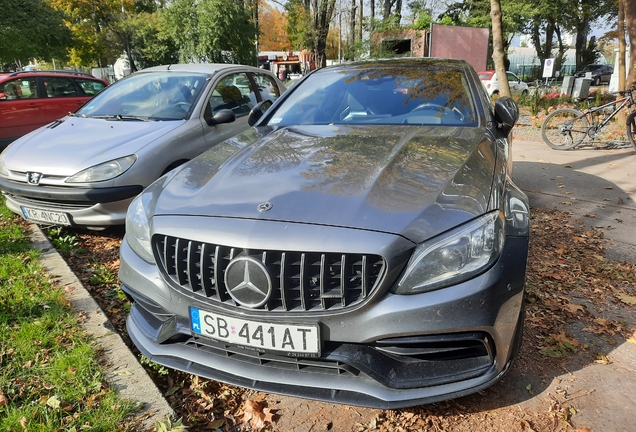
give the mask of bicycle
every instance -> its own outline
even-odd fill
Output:
[[[627,136],[630,143],[636,150],[636,111],[631,108],[636,104],[632,92],[636,91],[636,86],[624,91],[618,92],[622,97],[614,101],[595,107],[590,107],[589,101],[594,98],[584,98],[579,100],[587,102],[588,108],[583,111],[571,108],[560,108],[548,115],[543,122],[541,128],[541,134],[545,143],[553,149],[562,150],[568,150],[580,145],[588,136],[593,141],[601,131],[616,114],[623,109],[628,109],[629,113],[626,121]]]
[[[540,96],[551,93],[557,91],[554,85],[555,77],[550,79],[546,79],[545,81],[538,79],[534,81],[534,87],[533,94]]]

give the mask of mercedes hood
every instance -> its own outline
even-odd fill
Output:
[[[165,184],[155,203],[154,215],[182,215],[256,219],[344,227],[398,234],[416,242],[444,231],[486,212],[490,198],[496,154],[490,141],[485,138],[485,128],[377,125],[357,126],[327,125],[282,128],[263,135],[249,131],[242,136],[257,135],[253,140],[230,152],[231,147],[242,142],[240,138],[213,148],[187,164]]]

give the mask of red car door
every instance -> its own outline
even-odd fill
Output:
[[[35,77],[19,77],[0,84],[0,92],[5,95],[0,101],[0,141],[10,141],[28,133],[37,128],[45,124],[43,101],[38,91],[37,80]]]
[[[66,116],[69,112],[73,112],[91,98],[91,96],[84,95],[82,91],[77,86],[72,78],[62,77],[44,77],[44,84],[46,91],[47,100],[45,104],[45,124]]]

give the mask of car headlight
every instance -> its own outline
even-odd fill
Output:
[[[4,154],[3,152],[1,155],[0,153],[0,175],[4,176],[8,176],[9,174],[7,168],[6,170]]]
[[[132,250],[140,257],[147,262],[151,263],[155,262],[151,247],[150,236],[150,229],[148,215],[148,203],[153,195],[146,193],[142,193],[133,200],[128,209],[126,219],[126,232],[125,237]]]
[[[393,291],[397,294],[412,294],[431,291],[462,282],[471,278],[484,271],[492,265],[499,256],[503,247],[505,237],[503,219],[500,211],[494,211],[443,235],[425,242],[417,246],[402,277]]]
[[[84,170],[72,176],[65,181],[68,183],[85,183],[105,181],[112,179],[122,174],[130,168],[136,160],[136,154],[128,156],[102,163]]]

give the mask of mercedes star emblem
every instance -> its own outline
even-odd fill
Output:
[[[268,300],[271,294],[272,286],[271,278],[265,266],[259,260],[246,256],[242,256],[236,258],[230,262],[225,272],[225,283],[231,297],[240,305],[252,308],[257,308],[265,304]]]
[[[272,209],[273,205],[271,202],[262,202],[264,203],[260,203],[257,207],[257,210],[260,212],[266,212]]]

